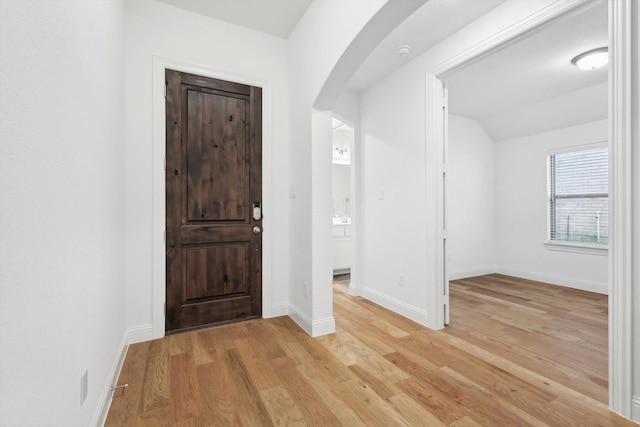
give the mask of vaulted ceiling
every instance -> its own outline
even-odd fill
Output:
[[[477,120],[495,141],[522,136],[607,118],[608,66],[592,71],[581,71],[570,62],[577,55],[591,49],[608,45],[607,2],[597,1],[545,25],[517,40],[463,67],[444,77],[449,86],[449,104],[451,113]]]

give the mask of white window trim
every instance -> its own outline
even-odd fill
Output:
[[[549,250],[587,254],[604,255],[608,255],[608,251],[609,245],[598,245],[574,243],[551,240],[551,223],[549,202],[551,197],[549,161],[549,157],[554,155],[579,151],[584,151],[592,149],[608,147],[608,141],[600,141],[591,143],[551,150],[547,150],[546,160],[547,170],[547,239],[543,245]]]
[[[565,242],[549,241],[549,240],[543,243],[547,250],[567,252],[587,254],[598,255],[604,256],[608,255],[608,245],[598,245],[578,244]]]
[[[608,147],[608,141],[599,141],[590,143],[573,146],[556,149],[547,150],[547,156],[567,153],[592,149]]]

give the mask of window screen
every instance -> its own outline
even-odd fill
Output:
[[[549,163],[549,238],[551,242],[564,242],[576,244],[599,245],[608,245],[609,235],[608,176],[608,147],[605,146],[550,155],[548,159]]]

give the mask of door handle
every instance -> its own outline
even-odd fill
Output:
[[[254,234],[260,234],[261,230],[260,227],[256,226],[252,228],[252,230]]]

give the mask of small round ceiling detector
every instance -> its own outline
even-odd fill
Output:
[[[407,45],[402,45],[398,47],[397,47],[396,51],[399,56],[404,56],[411,52],[411,47]]]

